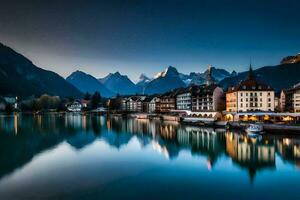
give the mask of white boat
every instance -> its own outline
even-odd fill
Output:
[[[246,132],[250,135],[255,134],[263,134],[264,132],[263,126],[260,124],[251,124],[246,128]]]

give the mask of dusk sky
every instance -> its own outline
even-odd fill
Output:
[[[127,74],[132,80],[136,80],[141,72],[151,76],[170,65],[175,66],[180,72],[187,73],[192,71],[201,72],[205,70],[208,64],[231,71],[242,71],[248,69],[250,58],[255,68],[267,65],[274,65],[279,63],[282,57],[297,54],[300,50],[300,0],[285,1],[275,0],[266,1],[262,0],[242,1],[221,0],[217,1],[157,0],[141,0],[74,1],[53,0],[49,1],[6,1],[2,0],[0,8],[0,42],[9,46],[31,59],[37,66],[54,71],[65,77],[77,69],[89,73],[98,78],[104,76],[110,72],[118,71],[123,74]]]

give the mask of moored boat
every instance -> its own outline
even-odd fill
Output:
[[[246,129],[246,131],[248,135],[263,134],[264,132],[263,126],[260,124],[250,124]]]

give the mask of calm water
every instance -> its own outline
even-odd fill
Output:
[[[243,133],[219,129],[203,128],[181,125],[177,123],[155,121],[73,115],[62,116],[54,115],[40,116],[20,115],[18,116],[0,116],[0,199],[139,199],[252,199],[300,199],[300,138],[288,136],[264,136],[260,138],[249,138]]]

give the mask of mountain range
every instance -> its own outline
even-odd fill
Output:
[[[108,74],[106,77],[98,79],[91,75],[81,71],[75,71],[65,79],[54,72],[42,69],[33,64],[30,60],[8,47],[0,43],[0,96],[18,96],[22,97],[39,96],[46,93],[50,95],[57,95],[63,97],[81,97],[86,92],[93,93],[98,90],[103,97],[111,97],[118,94],[122,95],[137,94],[156,94],[163,93],[176,88],[183,87],[193,84],[202,84],[207,81],[208,69],[202,73],[192,72],[188,74],[179,73],[175,67],[170,66],[166,69],[158,73],[151,79],[142,73],[137,83],[133,83],[128,77],[117,72]],[[300,61],[298,55],[284,58],[280,65],[272,66],[267,66],[254,70],[257,79],[273,87],[276,91],[280,91],[281,89],[288,88],[300,82]],[[231,73],[223,69],[210,67],[212,79],[225,89],[237,84],[247,76],[247,71],[238,73],[234,71]]]
[[[99,78],[98,80],[103,84],[111,91],[117,94],[124,95],[130,94],[134,94],[138,92],[136,85],[125,75],[122,75],[118,72],[114,72],[116,73],[111,73],[107,75],[107,76],[103,78]]]
[[[54,72],[42,69],[36,66],[28,59],[23,56],[12,49],[0,43],[0,96],[15,96],[24,97],[35,96],[39,96],[46,93],[50,95],[57,95],[63,97],[79,97],[83,94],[76,88],[72,85],[68,83],[65,79]]]
[[[267,66],[259,68],[253,71],[257,79],[269,85],[277,92],[281,91],[280,90],[289,88],[296,84],[300,82],[300,62],[296,63],[284,64],[280,64],[275,66]],[[229,87],[231,87],[237,84],[241,81],[245,79],[248,73],[248,71],[244,72],[242,72],[236,75],[237,76],[229,77],[224,79],[219,83],[225,90]]]
[[[88,93],[92,94],[98,91],[100,92],[102,96],[107,97],[111,97],[115,95],[112,91],[107,88],[106,87],[104,84],[99,81],[94,77],[81,71],[76,71],[66,78],[67,81],[76,87],[83,93]]]

